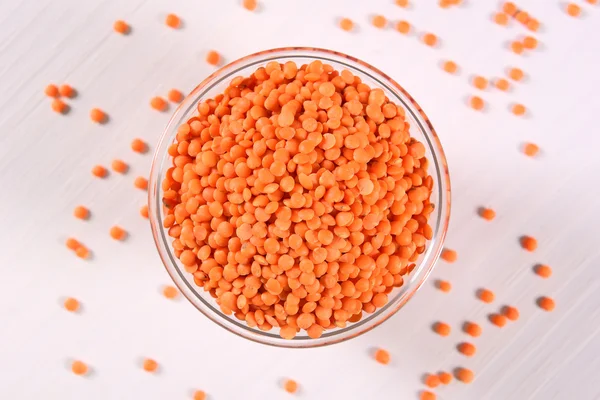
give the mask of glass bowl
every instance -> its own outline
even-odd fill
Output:
[[[233,333],[256,342],[280,347],[303,348],[322,346],[341,342],[367,332],[393,315],[413,296],[431,272],[441,252],[449,221],[450,205],[450,185],[448,169],[443,149],[432,125],[422,109],[402,87],[388,76],[368,64],[348,55],[324,49],[295,47],[267,50],[241,58],[223,67],[204,80],[190,93],[176,110],[163,133],[153,158],[149,189],[149,210],[153,236],[161,258],[169,274],[180,291],[197,309],[214,322]],[[247,326],[245,322],[224,314],[211,296],[194,283],[192,274],[186,272],[179,260],[174,256],[171,246],[171,239],[163,226],[164,210],[162,204],[163,192],[161,182],[165,172],[171,165],[171,158],[166,150],[174,141],[178,126],[193,116],[197,111],[197,102],[215,96],[223,91],[235,76],[248,76],[258,68],[273,60],[282,63],[292,60],[301,65],[317,60],[331,65],[337,70],[347,69],[373,88],[380,87],[390,100],[403,106],[406,111],[406,119],[410,124],[410,135],[423,143],[426,148],[426,156],[430,161],[429,171],[434,181],[433,189],[430,200],[436,207],[429,220],[433,233],[424,253],[420,256],[413,271],[404,277],[404,285],[393,290],[388,296],[390,301],[372,314],[364,314],[362,319],[345,327],[325,330],[322,336],[316,339],[311,338],[301,331],[294,339],[288,340],[280,337],[276,328],[267,332]]]

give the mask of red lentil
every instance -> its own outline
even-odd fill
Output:
[[[51,105],[52,110],[56,112],[56,113],[63,114],[67,113],[69,111],[69,107],[65,102],[58,98],[53,99]]]
[[[455,262],[457,259],[457,252],[454,250],[444,248],[441,254],[441,258],[445,261],[451,263]]]
[[[537,39],[531,36],[525,36],[523,40],[523,46],[527,49],[533,49],[537,48],[538,43]]]
[[[436,282],[436,287],[442,291],[445,292],[450,292],[452,286],[451,285],[448,281],[438,280]]]
[[[534,31],[535,32],[539,30],[540,24],[538,20],[532,18],[528,22],[527,20],[526,26],[530,31]]]
[[[114,22],[113,27],[114,31],[121,34],[125,35],[129,33],[130,31],[130,27],[125,21],[121,20],[118,20]]]
[[[84,362],[77,360],[72,362],[71,369],[74,374],[82,376],[87,374],[89,368],[88,367]]]
[[[506,2],[503,4],[502,11],[505,13],[513,17],[518,10],[516,6],[513,2]]]
[[[147,190],[148,186],[148,181],[146,178],[139,176],[141,177],[137,177],[134,182],[134,186],[139,189],[146,190]]]
[[[71,98],[75,97],[76,92],[75,91],[70,85],[66,84],[62,84],[59,88],[58,91],[59,89],[60,96]]]
[[[150,104],[152,108],[158,111],[165,112],[168,108],[168,104],[163,98],[159,96],[156,96],[151,99]]]
[[[172,89],[168,92],[168,96],[169,101],[176,103],[180,103],[183,99],[184,97],[182,92],[176,89]]]
[[[536,250],[537,248],[537,241],[535,238],[528,236],[522,236],[520,240],[521,244],[522,247],[526,250],[532,252]]]
[[[90,252],[85,246],[81,245],[75,249],[75,252],[78,257],[84,259],[88,259],[90,256]]]
[[[165,23],[166,25],[174,29],[176,29],[180,28],[181,24],[181,20],[177,15],[173,14],[169,14],[166,16]]]
[[[141,153],[145,153],[148,151],[148,147],[146,143],[141,139],[137,138],[132,141],[131,145],[131,149],[136,152]]]
[[[243,0],[243,6],[246,10],[251,11],[255,11],[257,7],[257,1],[255,0]]]
[[[193,400],[206,400],[207,397],[205,392],[202,390],[196,390],[193,395]]]
[[[427,221],[433,207],[429,200],[433,180],[427,173],[426,146],[410,137],[404,118],[405,110],[389,101],[381,89],[368,87],[349,71],[337,71],[318,60],[306,65],[271,62],[248,77],[234,78],[225,93],[198,103],[198,114],[179,127],[176,140],[169,150],[173,164],[163,178],[165,226],[173,240],[174,252],[198,285],[213,296],[223,312],[265,330],[279,326],[281,338],[292,339],[301,328],[312,338],[319,337],[325,329],[344,326],[387,304],[389,292],[403,284],[402,275],[408,272],[432,236]]]
[[[424,384],[430,388],[435,388],[441,384],[439,377],[436,375],[431,374],[427,374],[424,378]]]
[[[433,331],[441,336],[447,336],[450,334],[451,330],[450,326],[448,324],[441,322],[437,322],[433,324]]]
[[[140,208],[140,215],[145,218],[148,219],[149,217],[148,211],[148,207],[149,206],[145,205]]]
[[[463,326],[463,331],[467,334],[473,337],[478,337],[481,335],[482,331],[481,327],[477,324],[472,322],[465,322]]]
[[[100,165],[97,165],[93,167],[92,172],[93,175],[99,178],[103,178],[107,176],[108,174],[108,170],[104,167]]]
[[[74,298],[66,298],[64,302],[64,307],[67,311],[74,312],[78,311],[80,306],[80,304],[78,300]]]
[[[375,352],[374,356],[375,360],[381,364],[387,365],[390,361],[390,355],[388,351],[383,349],[377,349]]]
[[[289,393],[296,393],[298,389],[298,385],[297,382],[291,379],[287,379],[284,383],[284,390]]]
[[[457,380],[467,384],[471,383],[474,379],[474,373],[469,369],[463,368],[461,367],[456,369],[454,374]]]
[[[499,78],[495,80],[494,83],[497,89],[504,91],[506,91],[510,89],[510,85],[509,81],[503,78]]]
[[[547,265],[539,264],[534,267],[534,269],[535,273],[541,277],[544,278],[549,278],[552,274],[552,268]]]
[[[476,351],[476,347],[472,344],[467,342],[462,342],[457,345],[457,350],[461,353],[469,357],[473,356],[474,355]]]
[[[81,244],[77,239],[73,238],[68,238],[65,243],[66,245],[69,249],[74,251],[81,246]]]
[[[508,319],[512,321],[514,321],[518,320],[520,314],[517,308],[510,306],[504,306],[502,309],[502,314]]]
[[[535,144],[531,143],[527,143],[523,146],[523,150],[524,154],[530,157],[534,157],[538,154],[539,150],[539,147]]]
[[[452,382],[452,374],[443,371],[438,373],[438,376],[442,384],[447,385]]]
[[[372,24],[376,27],[381,29],[386,27],[387,23],[387,19],[384,16],[380,15],[375,15],[372,20]]]
[[[405,8],[409,7],[409,0],[396,0],[395,3],[398,6]]]
[[[504,315],[500,314],[490,314],[488,318],[491,323],[501,328],[505,326],[507,321],[507,319]]]
[[[73,213],[76,218],[80,219],[84,219],[84,220],[89,218],[89,211],[86,207],[82,206],[76,206]]]
[[[179,291],[173,286],[168,285],[163,288],[163,296],[169,299],[174,299],[178,297],[179,293]]]
[[[569,3],[568,5],[567,3],[566,10],[567,14],[573,17],[577,17],[580,16],[581,12],[581,7],[578,5],[574,3]]]
[[[427,46],[434,47],[437,45],[438,41],[438,39],[436,35],[432,33],[425,33],[422,37],[422,39],[423,43],[427,45]]]
[[[513,80],[517,81],[521,81],[523,79],[524,75],[523,71],[521,69],[517,68],[511,68],[509,71],[509,77]]]
[[[59,91],[58,87],[54,84],[51,84],[47,85],[44,92],[45,92],[46,96],[54,98],[59,97]]]
[[[424,390],[420,392],[420,400],[436,400],[437,396],[433,392],[426,390]]]
[[[342,30],[347,31],[352,31],[354,28],[354,23],[351,19],[347,18],[342,18],[340,21],[339,25]]]
[[[481,207],[479,210],[479,215],[484,219],[490,221],[494,219],[496,215],[495,211],[493,209]]]
[[[98,108],[93,108],[90,112],[90,119],[94,122],[101,124],[105,122],[106,122],[107,116],[105,112]]]
[[[504,26],[508,25],[508,20],[509,22],[508,15],[502,12],[499,12],[495,14],[493,18],[494,22],[499,25]]]
[[[111,167],[115,172],[123,174],[127,172],[129,168],[129,167],[124,161],[117,159],[116,159],[112,161],[111,166]]]
[[[120,227],[118,226],[115,226],[111,227],[110,232],[109,232],[111,237],[116,240],[123,240],[127,237],[127,232]]]
[[[479,89],[482,90],[486,89],[488,85],[488,80],[485,78],[481,76],[475,76],[472,81],[473,85],[474,86]]]
[[[146,372],[155,373],[158,368],[159,367],[157,362],[155,360],[148,358],[147,358],[143,360],[143,368]]]
[[[212,50],[208,52],[206,58],[207,63],[211,65],[216,66],[220,63],[221,57],[218,52]]]
[[[514,115],[521,116],[525,114],[526,112],[526,107],[521,104],[514,104],[511,110]]]
[[[486,303],[491,303],[494,301],[495,297],[494,293],[491,291],[487,289],[479,289],[477,292],[477,297],[482,301]]]
[[[458,68],[457,64],[455,62],[451,61],[447,61],[443,63],[443,68],[447,73],[454,74],[457,72]]]
[[[537,302],[538,306],[544,310],[549,312],[554,310],[555,306],[555,304],[554,300],[548,297],[544,296],[538,298]]]
[[[518,41],[513,41],[510,46],[512,51],[516,54],[522,54],[524,47],[522,43]]]
[[[469,101],[470,105],[473,109],[478,111],[482,110],[485,106],[485,103],[483,99],[478,96],[472,96]]]

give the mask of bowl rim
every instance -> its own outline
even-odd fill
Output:
[[[207,77],[189,93],[173,113],[162,133],[153,156],[149,182],[148,201],[152,234],[162,262],[169,275],[184,297],[204,315],[221,327],[241,337],[259,343],[277,347],[294,348],[306,348],[319,347],[339,343],[366,333],[391,317],[411,299],[431,273],[441,253],[448,227],[450,214],[450,178],[445,154],[438,136],[430,120],[412,96],[400,85],[386,74],[375,67],[357,58],[336,51],[313,47],[283,47],[261,51],[247,55],[221,67]],[[167,154],[160,152],[173,142],[173,130],[196,104],[200,99],[202,91],[211,85],[215,81],[219,82],[230,77],[240,69],[280,58],[288,58],[294,53],[301,53],[296,57],[310,57],[345,65],[368,75],[395,95],[419,126],[417,128],[425,138],[431,153],[437,176],[439,199],[437,206],[438,222],[432,239],[428,241],[430,245],[417,265],[414,276],[417,280],[410,283],[404,292],[398,294],[399,297],[358,322],[317,339],[306,338],[284,339],[277,335],[249,327],[227,316],[223,316],[220,310],[207,303],[201,296],[189,294],[196,293],[183,276],[173,257],[165,236],[160,217],[161,200],[159,195],[162,188],[159,174]],[[406,99],[399,98],[398,93],[402,94]],[[349,61],[358,65],[344,64]],[[378,75],[380,79],[370,74]]]

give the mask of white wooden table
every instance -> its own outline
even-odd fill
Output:
[[[600,355],[600,214],[598,204],[600,134],[594,124],[600,111],[600,8],[577,0],[585,12],[579,19],[567,16],[558,0],[520,0],[516,3],[542,22],[539,48],[520,57],[507,50],[507,43],[528,31],[513,21],[508,28],[496,25],[489,19],[499,6],[495,0],[468,0],[460,8],[440,9],[435,0],[413,0],[411,9],[398,8],[391,0],[366,1],[260,0],[261,11],[250,14],[235,0],[109,0],[87,1],[51,0],[0,0],[0,238],[0,399],[189,399],[194,389],[204,389],[212,399],[289,399],[279,384],[287,376],[299,382],[303,399],[417,399],[423,373],[465,366],[476,372],[472,385],[456,383],[435,390],[440,399],[599,399]],[[453,264],[439,263],[431,279],[408,305],[384,325],[359,338],[326,348],[298,351],[272,348],[245,341],[212,324],[182,299],[170,302],[159,293],[170,282],[154,247],[147,221],[138,215],[146,194],[132,187],[135,176],[149,174],[151,156],[133,153],[128,146],[138,136],[154,145],[170,115],[150,110],[149,99],[174,87],[187,92],[213,70],[204,60],[207,50],[218,49],[227,62],[259,50],[292,45],[315,46],[346,52],[378,67],[403,85],[423,107],[435,125],[447,153],[453,188],[451,225],[446,246],[458,250],[459,260]],[[468,83],[471,74],[502,78],[510,65],[522,68],[528,77],[507,94],[491,88],[479,94],[488,103],[484,113],[465,106],[466,97],[481,92]],[[68,116],[55,115],[42,91],[49,82],[72,84],[79,93]],[[474,340],[478,353],[468,360],[454,349],[457,343],[469,339],[459,328],[466,319],[481,323],[485,334]],[[411,36],[370,26],[369,15],[382,14],[392,21],[407,19],[416,29]],[[132,166],[124,177],[113,173],[105,180],[94,179],[89,172],[94,164],[108,164],[120,157]],[[499,330],[485,319],[506,303],[519,307],[521,319]],[[82,261],[65,248],[64,240],[73,234],[93,250],[94,260]],[[94,370],[86,379],[71,374],[69,364],[72,359],[84,360]],[[522,251],[517,240],[523,233],[537,237],[540,246],[534,254]],[[378,365],[369,354],[378,345],[390,351],[393,360],[389,366]],[[93,124],[87,115],[92,107],[102,107],[111,117],[106,125]],[[539,295],[553,296],[558,306],[552,314],[540,310],[534,302]],[[432,31],[442,39],[437,50],[421,44],[417,32]],[[496,301],[489,306],[475,299],[475,291],[483,286],[496,292]],[[61,303],[68,295],[81,300],[84,309],[76,315],[65,311]],[[452,325],[451,336],[443,338],[431,332],[430,325],[440,319]],[[118,223],[131,233],[127,242],[114,242],[107,231]],[[183,17],[185,28],[175,31],[164,25],[165,14],[172,12]],[[519,147],[528,140],[540,145],[541,153],[535,160],[524,156]],[[160,374],[145,374],[139,364],[145,356],[160,362]],[[537,262],[551,265],[555,274],[545,281],[531,272]],[[75,220],[71,210],[81,203],[93,211],[90,221]],[[479,205],[495,208],[497,219],[488,223],[475,214]],[[116,19],[125,19],[134,29],[127,37],[112,32]],[[357,31],[349,34],[336,27],[339,17],[350,17],[357,25]],[[448,58],[460,64],[460,75],[450,76],[439,65]],[[529,107],[527,118],[514,117],[508,107],[518,101]],[[454,288],[446,295],[432,286],[435,278],[449,280]]]

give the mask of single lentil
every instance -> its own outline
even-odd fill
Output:
[[[554,300],[548,297],[544,296],[543,296],[537,299],[537,305],[544,310],[549,312],[554,310],[555,306],[555,304]]]

